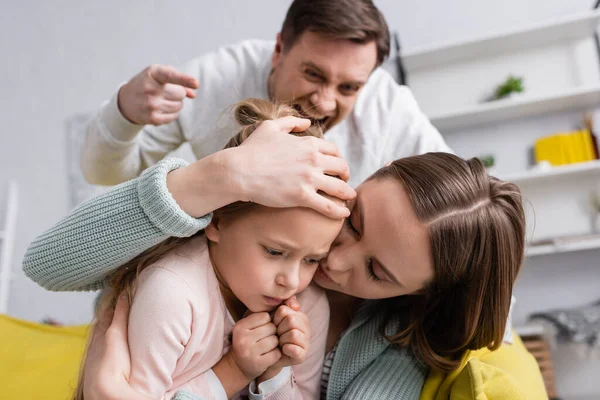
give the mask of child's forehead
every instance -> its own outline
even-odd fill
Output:
[[[286,240],[298,248],[303,247],[312,247],[319,246],[334,239],[338,234],[342,224],[342,220],[333,220],[311,209],[305,208],[283,208],[279,209],[275,208],[267,208],[256,213],[253,219],[256,223],[254,231],[257,236],[273,238],[282,241]]]

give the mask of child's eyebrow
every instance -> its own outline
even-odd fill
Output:
[[[299,250],[297,246],[291,242],[284,241],[284,240],[267,237],[267,239],[283,249],[293,251]]]
[[[328,253],[329,252],[325,252],[323,253],[312,255],[311,254],[311,258],[319,259],[323,259],[323,258],[327,257]]]
[[[280,239],[278,239],[267,237],[267,240],[271,242],[275,245],[284,250],[291,251],[299,251],[300,249],[295,245],[293,243],[284,241]],[[310,255],[311,258],[314,258],[319,259],[324,258],[328,255],[328,251],[324,252]]]

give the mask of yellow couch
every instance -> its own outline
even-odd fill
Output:
[[[493,353],[487,349],[467,352],[462,360],[461,367],[449,374],[444,374],[432,371],[427,378],[419,400],[548,400],[540,369],[535,359],[526,349],[517,334],[513,333],[514,343],[511,345],[505,344]]]
[[[1,398],[10,399],[22,399],[67,400],[71,398],[77,382],[80,363],[87,341],[88,326],[59,327],[27,322],[0,314],[0,384]]]
[[[18,399],[68,400],[72,394],[77,382],[80,361],[87,342],[88,326],[58,327],[26,322],[0,314],[0,386],[3,399]],[[457,371],[447,375],[431,372],[427,379],[421,395],[421,400],[540,400],[547,398],[541,375],[535,359],[529,354],[515,333],[515,344],[505,345],[495,352],[485,349],[466,353],[461,366]]]

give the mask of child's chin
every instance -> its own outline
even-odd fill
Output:
[[[252,313],[269,312],[273,311],[276,307],[272,307],[265,305],[252,305],[248,306],[247,304],[247,307],[248,311]]]

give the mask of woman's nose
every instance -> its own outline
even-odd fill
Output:
[[[350,266],[348,262],[348,258],[349,254],[344,251],[349,250],[340,245],[336,246],[337,247],[331,249],[325,261],[325,266],[329,271],[338,272],[344,272],[350,269]]]

